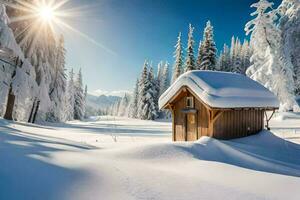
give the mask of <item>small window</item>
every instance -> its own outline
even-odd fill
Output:
[[[186,108],[194,108],[194,98],[192,97],[187,97],[186,100]]]

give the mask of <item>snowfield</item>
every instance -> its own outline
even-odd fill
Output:
[[[265,131],[257,135],[246,138],[224,141],[203,137],[199,141],[187,143],[179,142],[171,143],[171,124],[167,122],[157,122],[109,117],[94,118],[85,122],[72,122],[67,124],[35,125],[0,120],[0,199],[91,199],[123,199],[244,199],[299,199],[300,193],[300,116],[287,113],[274,119],[271,124],[272,132]]]

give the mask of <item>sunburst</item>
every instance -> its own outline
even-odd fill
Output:
[[[40,8],[38,13],[39,15],[42,19],[42,20],[47,21],[48,21],[48,22],[53,20],[55,16],[56,13],[55,12],[52,7],[48,6],[45,6]]]
[[[21,31],[22,33],[26,32],[26,36],[21,38],[25,40],[29,37],[33,36],[34,40],[36,40],[36,37],[48,37],[42,34],[49,30],[55,33],[57,28],[63,31],[70,31],[82,37],[92,43],[102,48],[108,52],[108,53],[115,54],[114,52],[86,34],[66,23],[65,19],[73,19],[77,16],[74,14],[74,10],[80,10],[80,8],[65,8],[66,4],[70,2],[70,0],[35,0],[30,2],[23,0],[16,0],[16,3],[6,3],[6,6],[20,11],[25,14],[11,19],[11,23],[23,21],[29,22],[27,26]]]

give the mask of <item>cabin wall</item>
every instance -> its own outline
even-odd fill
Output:
[[[185,97],[182,98],[174,104],[174,122],[173,139],[175,141],[185,141],[185,115],[182,111],[183,108],[185,108]]]
[[[208,108],[200,101],[190,92],[187,90],[180,93],[177,97],[172,103],[173,131],[173,141],[190,141],[199,139],[202,136],[207,136],[216,138],[221,139],[229,139],[243,137],[255,134],[261,131],[264,127],[264,110],[251,109],[229,110],[212,110]],[[186,98],[193,95],[194,99],[194,109],[197,111],[194,113],[196,120],[196,127],[194,132],[192,135],[190,130],[187,126],[188,121],[190,118],[191,113],[183,112],[184,109],[186,109]],[[219,116],[216,115],[219,111],[223,112]],[[215,120],[212,119],[217,116]]]
[[[195,108],[197,111],[197,115],[198,125],[197,130],[198,128],[198,139],[202,136],[211,136],[211,133],[209,129],[209,110],[199,101],[195,98]]]
[[[261,131],[264,127],[264,111],[262,110],[248,109],[250,110],[236,110],[224,111],[220,116],[215,122],[213,126],[213,136],[214,138],[225,139],[244,137],[255,134]]]

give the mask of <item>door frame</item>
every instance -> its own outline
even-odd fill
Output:
[[[188,141],[188,128],[187,115],[189,114],[193,114],[195,117],[195,133],[194,133],[196,137],[196,140],[199,139],[198,130],[198,111],[195,109],[183,109],[182,111],[184,114],[184,141]]]

